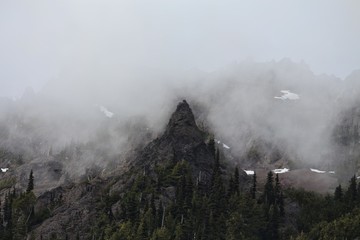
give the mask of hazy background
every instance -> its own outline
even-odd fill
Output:
[[[125,70],[134,68],[138,71],[149,69],[160,72],[177,70],[198,69],[213,71],[229,64],[249,58],[258,61],[280,60],[284,57],[288,57],[295,61],[305,61],[316,74],[325,73],[344,78],[353,70],[359,68],[360,58],[360,3],[355,0],[325,0],[313,1],[309,0],[289,1],[284,0],[268,1],[213,1],[205,0],[193,1],[187,0],[177,1],[158,0],[152,1],[127,0],[117,1],[113,0],[97,1],[93,0],[19,1],[0,1],[0,66],[1,96],[20,96],[27,85],[38,91],[48,82],[54,79],[88,82],[90,76],[101,82],[112,76],[125,83],[126,79],[116,77]]]
[[[47,154],[51,148],[57,153],[71,145],[82,145],[85,152],[76,161],[75,167],[93,163],[98,164],[107,158],[115,158],[136,142],[154,137],[163,129],[178,100],[186,98],[218,137],[229,145],[234,154],[240,156],[255,140],[270,142],[298,159],[310,162],[326,161],[332,153],[332,130],[338,119],[338,114],[349,106],[359,95],[360,71],[353,71],[360,67],[360,5],[357,0],[331,1],[204,1],[159,1],[113,0],[103,1],[84,0],[83,1],[0,1],[0,95],[14,100],[0,98],[0,121],[1,145],[15,151]],[[273,97],[281,95],[280,90],[289,90],[300,95],[300,100],[280,100]],[[102,106],[114,114],[111,119],[101,112]]]

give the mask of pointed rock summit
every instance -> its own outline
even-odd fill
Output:
[[[172,114],[164,133],[161,137],[156,139],[147,145],[143,150],[136,158],[132,165],[133,168],[143,168],[150,172],[158,165],[166,166],[183,160],[188,162],[192,168],[194,178],[199,178],[204,182],[208,182],[210,178],[211,173],[214,162],[214,157],[210,152],[205,142],[206,138],[206,134],[197,127],[193,113],[188,103],[184,100],[178,104],[174,113]]]
[[[179,103],[175,111],[172,115],[167,126],[164,134],[162,138],[167,138],[167,140],[175,141],[179,144],[183,145],[203,142],[204,133],[200,131],[196,124],[194,115],[188,103],[184,100]]]
[[[167,128],[183,127],[187,126],[188,127],[197,127],[196,125],[194,116],[190,107],[186,100],[184,100],[178,104],[176,110],[172,115],[171,117],[168,125]]]

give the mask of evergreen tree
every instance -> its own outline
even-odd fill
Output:
[[[215,157],[215,153],[216,149],[215,144],[214,136],[211,136],[207,146],[208,146],[209,152],[213,155],[211,156]]]
[[[212,205],[213,208],[217,208],[222,205],[222,204],[224,200],[225,191],[221,174],[220,165],[220,159],[219,150],[217,150],[215,162],[211,179],[211,184],[210,201]]]
[[[357,190],[358,202],[360,202],[360,181],[357,186]]]
[[[239,171],[238,167],[235,167],[234,178],[234,188],[236,193],[239,193],[240,189],[240,182],[239,175]]]
[[[229,199],[234,193],[235,187],[233,176],[231,176],[229,182],[228,191],[227,195]]]
[[[3,209],[1,205],[2,201],[1,197],[0,199],[0,233],[4,231],[4,226],[3,222],[4,224],[3,219],[4,221],[3,211],[2,211]],[[2,239],[1,236],[0,239]]]
[[[283,193],[281,190],[280,195],[278,199],[278,204],[280,217],[284,217],[285,213],[285,206]]]
[[[234,175],[232,176],[231,177],[229,181],[228,194],[229,199],[232,195],[240,193],[239,192],[239,185],[240,187],[239,178],[239,172],[237,166],[234,171]]]
[[[216,153],[215,160],[214,170],[220,172],[220,151],[217,147]]]
[[[275,196],[273,182],[273,172],[271,171],[270,170],[267,176],[267,181],[265,185],[264,193],[263,198],[265,204],[268,205],[274,204],[275,200]]]
[[[167,240],[171,239],[171,233],[168,229],[164,227],[165,228],[160,228],[155,231],[154,232],[151,238],[149,239],[152,240]]]
[[[178,223],[180,224],[177,224],[175,231],[175,235],[174,240],[185,240],[187,239],[185,234],[183,228],[182,224]]]
[[[144,240],[148,239],[147,233],[148,231],[146,224],[144,221],[141,221],[141,222],[138,227],[136,233],[135,240]]]
[[[191,204],[193,197],[193,193],[194,189],[191,172],[188,168],[185,179],[184,196],[185,200],[184,201],[185,207],[186,209],[190,209],[191,208]]]
[[[33,170],[31,170],[30,173],[28,181],[28,184],[26,192],[28,193],[32,191],[34,188],[34,183]]]
[[[252,199],[256,199],[257,183],[257,177],[255,172],[254,172],[252,184],[252,187],[250,189],[250,194],[252,198]]]
[[[4,239],[12,239],[12,232],[13,228],[12,219],[12,199],[11,195],[7,194],[6,194],[4,203],[3,212],[3,218],[4,218],[3,222],[5,231],[4,232]]]
[[[277,173],[275,176],[275,187],[274,189],[275,199],[276,197],[275,201],[277,201],[279,196],[280,196],[281,188],[279,179],[279,175]]]
[[[357,189],[356,176],[354,175],[350,180],[348,190],[347,188],[346,197],[347,201],[350,206],[352,206],[356,200],[357,198]]]
[[[278,174],[276,174],[275,183],[275,187],[274,192],[275,190],[275,203],[278,207],[279,208],[279,212],[280,216],[284,216],[284,199],[282,190]]]
[[[337,201],[342,201],[343,197],[343,194],[341,185],[337,186],[339,187],[336,187],[334,195],[334,199]]]
[[[145,213],[142,220],[143,224],[143,235],[144,233],[147,237],[148,236],[156,229],[155,220],[155,215],[152,208],[149,208]]]
[[[225,196],[226,192],[225,191],[221,174],[220,165],[220,155],[219,150],[217,150],[215,162],[212,177],[211,185],[210,200],[209,198],[210,204],[209,227],[214,233],[214,239],[225,239],[225,230],[223,226],[225,226],[225,219],[223,214],[226,212],[226,201]]]
[[[276,240],[279,239],[279,230],[278,232],[279,226],[279,214],[278,209],[276,205],[272,205],[270,208],[269,212],[270,220],[269,218],[266,234],[266,239]]]

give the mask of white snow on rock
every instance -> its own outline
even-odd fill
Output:
[[[231,148],[227,145],[223,143],[223,147],[227,149],[229,149]]]
[[[309,169],[313,172],[320,173],[326,173],[326,171],[324,171],[316,169],[311,168]]]
[[[1,171],[4,173],[8,171],[10,169],[8,168],[1,168]]]
[[[290,92],[289,90],[281,90],[282,96],[277,96],[273,97],[276,99],[285,100],[296,100],[300,99],[300,96],[298,94]]]
[[[285,172],[291,171],[287,168],[282,168],[284,169],[275,169],[272,171],[276,174],[287,173]]]
[[[114,113],[109,111],[108,109],[103,106],[99,106],[100,110],[100,111],[104,113],[106,117],[111,118],[113,117]]]
[[[230,149],[230,147],[224,143],[223,144],[220,140],[214,139],[214,141],[218,144],[222,144],[223,148],[228,149]]]
[[[330,171],[327,173],[334,174],[335,174],[335,171]]]
[[[246,169],[242,170],[248,175],[253,175],[256,173],[252,170],[244,170]]]

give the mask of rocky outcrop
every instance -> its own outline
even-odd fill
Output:
[[[360,107],[357,106],[344,111],[340,114],[340,118],[339,122],[334,129],[333,134],[333,140],[334,144],[333,151],[333,159],[334,163],[337,167],[337,172],[346,180],[354,174],[360,175],[360,163],[359,158],[360,160]]]
[[[35,212],[39,214],[39,213],[46,218],[32,233],[38,239],[76,239],[80,237],[79,239],[92,239],[94,236],[93,229],[100,216],[107,213],[103,213],[98,207],[99,199],[103,194],[102,189],[104,182],[100,181],[99,182],[85,183],[64,187],[59,187],[45,193],[37,199],[37,202],[35,206]]]
[[[16,187],[18,189],[24,191],[27,187],[29,175],[30,171],[32,170],[34,174],[34,182],[36,187],[35,192],[38,196],[43,193],[50,189],[60,186],[66,182],[66,175],[63,170],[63,165],[61,162],[57,161],[50,157],[44,158],[39,157],[28,163],[22,165],[16,169],[16,173],[18,181]]]
[[[176,110],[172,115],[168,123],[164,133],[160,138],[156,139],[144,148],[131,164],[131,169],[138,169],[140,168],[151,173],[157,164],[163,165],[175,163],[182,160],[187,161],[190,165],[192,169],[194,177],[205,183],[209,181],[212,168],[214,161],[214,157],[205,143],[206,134],[197,127],[193,113],[188,103],[184,100],[178,104]]]
[[[166,166],[169,164],[174,164],[180,161],[187,161],[193,172],[192,176],[198,183],[207,184],[210,182],[210,178],[215,160],[206,143],[206,134],[197,127],[193,113],[190,107],[186,101],[182,101],[178,105],[171,117],[162,136],[152,141],[142,150],[133,157],[129,158],[127,171],[120,176],[108,176],[107,180],[103,180],[96,178],[91,180],[90,182],[63,187],[59,187],[43,194],[39,197],[35,206],[35,212],[44,212],[46,219],[33,230],[36,239],[49,239],[60,236],[65,239],[76,239],[77,234],[83,239],[92,239],[95,235],[91,230],[96,224],[100,217],[109,214],[115,213],[121,210],[121,200],[115,202],[107,209],[103,204],[104,196],[122,196],[125,192],[131,188],[134,179],[141,174],[145,174],[149,180],[156,178],[155,166]],[[163,189],[160,198],[164,202],[168,199],[173,199],[175,195],[175,189],[172,185]]]

